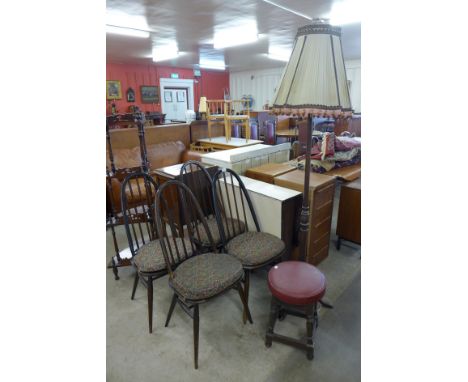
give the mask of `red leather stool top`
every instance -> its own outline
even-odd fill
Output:
[[[288,304],[297,305],[308,305],[318,301],[323,297],[326,287],[326,280],[324,275],[315,267],[305,262],[299,261],[285,261],[274,266],[268,273],[268,285],[272,294],[281,301]]]

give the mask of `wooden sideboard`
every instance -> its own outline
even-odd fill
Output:
[[[274,178],[281,175],[291,171],[293,171],[297,168],[288,163],[268,163],[260,166],[247,169],[245,175],[250,178],[259,180],[267,183],[274,184]]]
[[[308,238],[308,244],[307,261],[312,264],[316,265],[325,259],[328,255],[331,230],[331,226],[335,185],[335,179],[329,176],[315,173],[310,173],[309,198],[310,218],[310,222]],[[303,192],[304,188],[304,181],[305,173],[301,170],[295,170],[274,178],[275,185],[293,189],[298,191]],[[299,253],[296,252],[292,255],[297,260]]]

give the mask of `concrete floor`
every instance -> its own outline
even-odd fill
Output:
[[[319,313],[320,322],[315,338],[315,359],[308,362],[304,351],[275,342],[270,349],[265,347],[264,340],[268,319],[270,296],[266,281],[267,271],[258,271],[252,274],[249,302],[254,324],[242,324],[242,308],[237,292],[232,291],[200,306],[199,370],[193,369],[193,346],[192,321],[177,305],[168,328],[164,326],[172,295],[167,283],[167,276],[155,281],[153,334],[148,333],[146,288],[139,284],[134,301],[130,300],[134,271],[129,267],[119,269],[120,280],[115,281],[111,270],[107,271],[107,381],[127,381],[243,381],[349,381],[360,381],[360,247],[343,243],[339,252],[335,248],[335,233],[339,188],[335,197],[334,216],[329,257],[318,266],[327,278],[326,299],[334,304],[334,310],[321,309]],[[288,315],[285,320],[276,324],[275,332],[300,338],[305,335],[305,320]],[[108,230],[106,262],[111,258],[113,249],[110,232]],[[126,241],[123,230],[118,229],[118,242],[124,249]]]

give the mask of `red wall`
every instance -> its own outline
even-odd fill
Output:
[[[115,100],[116,107],[118,113],[124,113],[129,111],[129,105],[137,105],[143,111],[161,111],[161,104],[145,104],[141,102],[140,89],[140,85],[160,85],[159,78],[170,78],[172,73],[178,73],[180,79],[195,79],[192,69],[163,66],[152,64],[148,65],[126,64],[106,63],[106,80],[117,80],[121,81],[122,95],[122,100]],[[224,95],[224,89],[229,89],[229,73],[227,72],[201,70],[201,77],[195,80],[199,82],[194,84],[194,107],[198,109],[199,100],[201,96],[205,96],[209,99],[223,99]],[[130,86],[135,92],[135,102],[131,103],[126,101],[126,92]],[[106,113],[110,114],[111,110],[110,101],[106,101]]]

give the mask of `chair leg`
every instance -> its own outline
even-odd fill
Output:
[[[148,307],[148,315],[149,329],[149,333],[152,333],[152,329],[153,311],[153,280],[151,276],[148,277],[147,287]]]
[[[311,361],[314,357],[314,345],[313,341],[314,327],[314,317],[316,309],[316,303],[314,303],[314,304],[306,308],[306,319],[307,337],[306,342],[307,354],[307,358]]]
[[[197,303],[194,307],[193,321],[193,325],[194,345],[194,361],[195,369],[198,369],[198,357],[199,337],[199,307]]]
[[[239,281],[237,288],[239,295],[243,304],[244,310],[246,312],[247,316],[247,318],[252,325],[253,323],[252,319],[248,305],[245,299],[245,293],[240,282]]]
[[[177,301],[177,296],[174,292],[170,307],[166,321],[165,326],[166,327],[167,327],[170,321],[175,305]]]
[[[274,332],[274,328],[278,315],[278,311],[279,305],[274,297],[272,295],[271,304],[269,322],[269,324],[267,330],[265,342],[266,347],[271,347],[272,343],[272,337]]]
[[[136,272],[134,280],[133,290],[132,291],[131,300],[133,300],[135,295],[136,290],[138,285],[139,280],[139,276],[138,272]]]
[[[244,291],[246,303],[248,306],[249,295],[250,277],[250,270],[245,270],[244,287]],[[243,315],[243,323],[245,324],[247,320],[247,315],[245,310],[244,308]]]

